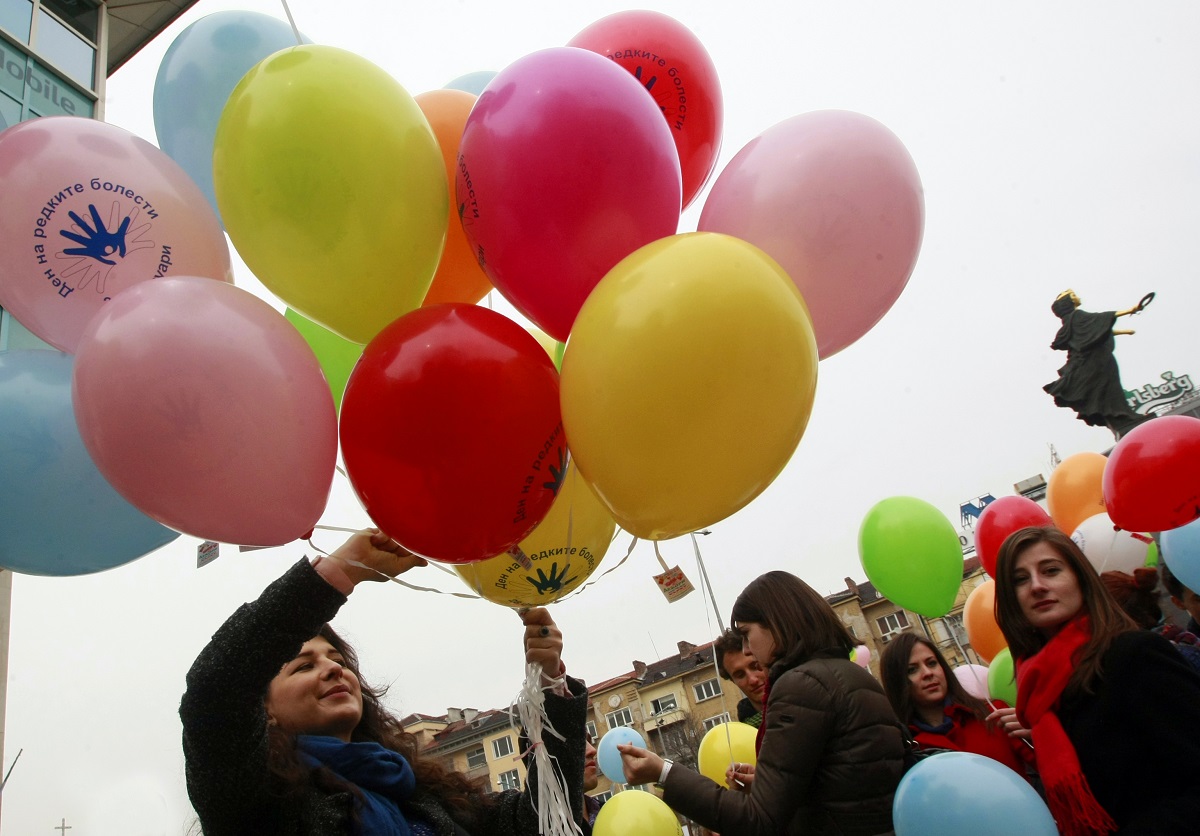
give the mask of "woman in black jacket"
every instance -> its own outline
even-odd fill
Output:
[[[180,709],[189,795],[206,836],[242,834],[288,834],[320,836],[537,834],[537,775],[532,770],[525,790],[489,795],[485,786],[420,757],[417,742],[379,702],[383,691],[361,683],[356,654],[327,624],[359,581],[386,579],[424,562],[374,530],[357,533],[331,556],[301,561],[265,590],[257,601],[242,606],[225,622],[191,667]],[[579,806],[582,794],[586,688],[566,677],[561,661],[562,636],[544,608],[524,614],[526,660],[540,664],[554,682],[544,701],[549,721],[566,739],[547,733],[544,744],[563,770],[567,798]]]
[[[726,836],[797,834],[838,834],[870,836],[892,832],[892,799],[903,770],[904,746],[900,725],[879,683],[848,657],[857,643],[827,602],[798,577],[776,570],[754,580],[735,601],[731,619],[749,653],[769,672],[764,721],[759,730],[757,767],[737,773],[749,792],[728,789],[695,772],[637,747],[620,746],[629,783],[660,782],[665,802],[680,813]]]

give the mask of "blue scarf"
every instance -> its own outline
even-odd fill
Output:
[[[422,822],[409,822],[399,807],[416,789],[416,779],[410,765],[402,755],[373,742],[349,743],[327,736],[299,735],[297,741],[302,760],[311,767],[325,766],[341,778],[357,786],[363,792],[359,806],[360,824],[359,833],[374,836],[410,836],[428,831]]]
[[[912,724],[922,731],[934,734],[945,735],[953,727],[954,723],[953,718],[944,713],[942,723],[937,726],[931,726],[922,721],[918,716],[914,715]],[[952,701],[948,695],[944,701],[944,710],[950,706]]]

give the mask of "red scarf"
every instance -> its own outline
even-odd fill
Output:
[[[1062,693],[1073,673],[1079,652],[1092,635],[1088,616],[1080,616],[1067,624],[1037,654],[1017,662],[1017,711],[1019,719],[1032,731],[1038,770],[1046,790],[1047,803],[1063,836],[1089,836],[1111,833],[1118,826],[1094,797],[1083,773],[1074,747],[1066,734],[1056,713]]]

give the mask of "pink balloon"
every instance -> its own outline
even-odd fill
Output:
[[[38,337],[64,351],[73,352],[91,317],[121,289],[147,280],[178,275],[195,275],[232,282],[230,259],[224,233],[204,195],[179,165],[155,146],[118,127],[89,118],[58,116],[23,122],[0,134],[0,181],[5,185],[0,221],[0,304]]]
[[[97,314],[79,340],[72,385],[74,409],[83,441],[101,474],[127,501],[164,525],[198,537],[228,543],[268,546],[290,542],[308,533],[323,513],[332,482],[337,444],[336,418],[331,393],[313,353],[295,327],[265,302],[232,285],[192,276],[138,283],[117,295]]]
[[[492,283],[517,309],[555,339],[565,342],[581,305],[594,286],[621,259],[647,243],[674,234],[678,225],[682,190],[679,160],[671,133],[656,103],[632,74],[594,52],[570,47],[557,47],[529,54],[501,71],[481,94],[467,121],[460,146],[456,200],[466,236]]]
[[[803,295],[811,314],[821,359],[829,357],[859,339],[889,310],[904,288],[915,265],[923,233],[924,207],[922,186],[912,158],[896,136],[882,124],[864,115],[845,111],[819,111],[796,116],[775,125],[742,148],[716,180],[704,206],[698,228],[737,236],[765,250],[786,270]]]
[[[859,645],[855,647],[852,659],[856,664],[865,669],[869,669],[869,665],[871,658],[871,653],[870,648],[866,645]]]
[[[985,700],[989,698],[987,681],[989,668],[974,664],[964,664],[953,669],[954,674],[960,684],[968,694],[979,699]]]

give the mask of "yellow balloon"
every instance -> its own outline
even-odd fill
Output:
[[[706,733],[701,741],[698,752],[698,770],[704,775],[722,786],[726,786],[725,773],[733,762],[755,765],[757,760],[755,746],[758,729],[742,722],[729,722],[716,725]]]
[[[682,829],[679,820],[669,806],[655,795],[642,790],[628,789],[613,796],[600,808],[592,832],[596,836],[682,836]]]
[[[366,343],[393,320],[421,305],[440,259],[447,231],[448,189],[438,142],[416,101],[383,70],[353,53],[323,45],[302,45],[273,54],[251,69],[234,89],[219,120],[214,143],[213,172],[216,197],[225,226],[239,254],[262,283],[295,310],[353,343]]]
[[[470,588],[489,601],[507,606],[542,606],[563,598],[583,584],[602,560],[615,533],[615,521],[571,465],[546,518],[518,545],[523,555],[515,556],[508,552],[486,560],[452,567]]]
[[[562,365],[561,398],[566,437],[581,473],[623,528],[643,539],[661,540],[704,528],[741,509],[771,483],[792,456],[807,424],[815,394],[818,357],[810,316],[792,280],[767,254],[745,241],[718,233],[698,232],[664,238],[644,246],[616,265],[592,291],[575,321]]]

